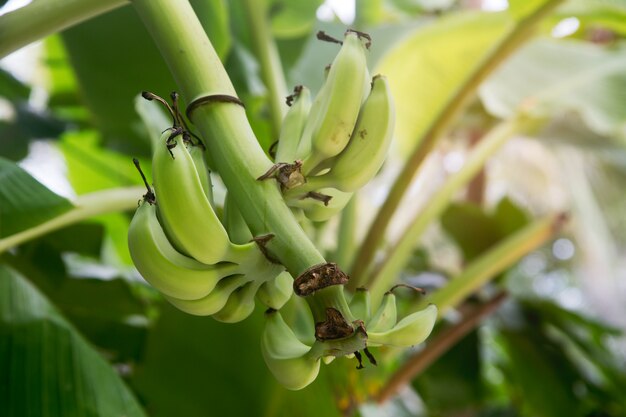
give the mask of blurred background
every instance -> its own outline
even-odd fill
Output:
[[[299,83],[317,91],[338,48],[314,39],[318,29],[339,38],[348,26],[371,33],[370,72],[386,74],[392,85],[399,117],[392,151],[379,176],[358,195],[358,238],[362,238],[411,152],[446,113],[446,127],[431,147],[390,225],[387,241],[395,242],[451,176],[463,169],[475,146],[496,126],[522,116],[534,126],[514,134],[496,151],[414,243],[414,253],[397,281],[436,290],[491,248],[538,217],[565,212],[569,218],[563,229],[504,271],[443,320],[431,340],[464,322],[464,312],[485,305],[493,307],[428,359],[423,358],[428,346],[391,354],[383,365],[357,372],[352,361],[343,358],[324,368],[316,383],[300,392],[288,392],[277,384],[266,369],[258,347],[263,318],[261,309],[243,323],[228,325],[176,311],[142,280],[131,263],[125,239],[133,210],[103,214],[13,246],[10,237],[56,216],[53,209],[91,192],[142,185],[130,158],[139,157],[149,167],[150,141],[134,105],[141,89],[166,96],[176,85],[134,10],[126,5],[28,45],[0,60],[0,153],[4,175],[15,175],[15,164],[60,200],[31,201],[17,189],[0,186],[0,245],[4,276],[13,276],[0,290],[0,415],[38,415],[40,409],[54,410],[49,415],[121,415],[117,410],[130,410],[127,415],[330,416],[626,416],[626,89],[626,0],[328,0],[270,0],[255,3],[267,18],[269,41],[277,48],[286,92]],[[261,145],[267,150],[278,136],[272,118],[267,77],[258,58],[258,35],[253,30],[249,0],[192,0],[193,5],[246,107],[248,116]],[[317,242],[331,257],[337,247],[338,217],[318,229]],[[380,394],[422,351],[421,367],[382,401]],[[61,322],[62,331],[50,331],[41,339],[29,338],[26,323],[47,326]],[[0,35],[4,16],[28,5],[29,1],[0,1]],[[100,376],[98,387],[75,388],[81,372]],[[90,390],[111,392],[111,408],[93,401]],[[33,355],[52,360],[47,374],[27,360]],[[415,297],[408,292],[400,297],[409,309]],[[83,364],[68,372],[63,362]],[[225,193],[216,176],[217,198]],[[35,375],[48,375],[46,381],[33,381]]]

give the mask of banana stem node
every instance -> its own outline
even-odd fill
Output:
[[[293,163],[279,162],[273,165],[262,175],[257,178],[258,181],[261,181],[272,178],[276,179],[280,185],[282,191],[288,190],[306,183],[306,179],[301,171],[302,164],[302,160],[297,160]]]
[[[212,94],[210,95],[206,95],[195,99],[187,106],[186,113],[187,118],[192,119],[191,116],[196,108],[200,107],[206,104],[215,103],[233,103],[239,105],[245,109],[245,104],[237,97],[231,95],[225,94]]]
[[[339,310],[330,307],[326,309],[326,321],[315,323],[315,334],[316,340],[322,341],[331,340],[343,339],[352,335],[356,331],[353,327],[343,316]],[[359,322],[357,328],[363,327],[363,323]]]
[[[329,262],[312,266],[299,275],[294,281],[293,285],[295,294],[302,297],[304,297],[315,294],[315,292],[327,287],[335,285],[343,285],[347,283],[349,279],[348,275],[341,270],[336,263]]]

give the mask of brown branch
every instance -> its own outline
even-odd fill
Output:
[[[469,312],[461,322],[443,331],[430,343],[421,351],[410,358],[390,379],[377,395],[376,401],[382,404],[391,398],[396,394],[414,378],[426,369],[445,353],[461,339],[478,326],[482,320],[493,313],[508,296],[507,291],[501,291],[490,300]]]

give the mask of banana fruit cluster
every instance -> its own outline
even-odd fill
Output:
[[[154,193],[146,181],[148,190],[134,216],[130,225],[128,240],[131,257],[140,274],[172,304],[184,312],[196,315],[209,315],[222,322],[238,322],[249,316],[255,308],[255,297],[271,308],[278,309],[291,297],[293,280],[283,267],[268,260],[259,246],[252,238],[250,232],[233,205],[229,206],[227,219],[231,230],[241,243],[234,243],[213,208],[211,179],[203,155],[203,145],[175,122],[175,126],[165,131],[153,153],[152,166]]]
[[[262,353],[268,367],[280,383],[290,390],[299,390],[313,382],[318,375],[322,360],[326,365],[339,356],[356,356],[359,362],[357,369],[362,368],[359,346],[365,344],[370,347],[388,346],[397,347],[408,347],[423,342],[432,331],[437,317],[437,308],[432,304],[421,310],[408,315],[399,321],[397,317],[396,298],[391,291],[386,293],[375,314],[371,315],[370,296],[367,290],[359,289],[353,297],[349,306],[353,315],[359,318],[356,332],[348,338],[327,340],[317,337],[314,341],[302,336],[308,334],[303,331],[298,332],[294,330],[298,323],[289,326],[279,311],[269,310],[266,314],[266,324],[261,342]],[[365,348],[364,352],[372,364],[376,364],[372,354]]]
[[[284,120],[276,150],[275,160],[278,173],[276,177],[280,184],[287,202],[292,208],[302,210],[311,221],[325,221],[343,209],[350,199],[353,193],[370,181],[383,164],[391,142],[395,121],[395,109],[388,82],[384,76],[377,75],[370,79],[366,57],[371,40],[367,34],[349,30],[345,34],[341,49],[327,71],[325,83],[313,101],[310,92],[306,87],[298,86],[288,100],[291,106]]]

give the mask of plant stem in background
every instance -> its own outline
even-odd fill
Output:
[[[8,13],[0,17],[0,59],[5,56],[39,39],[75,25],[81,22],[119,7],[128,3],[128,0],[36,0],[23,7]]]
[[[472,150],[463,168],[448,178],[444,184],[432,197],[421,211],[413,219],[397,242],[387,252],[380,264],[376,265],[366,279],[358,279],[364,275],[353,277],[352,286],[362,285],[370,289],[373,297],[377,299],[395,282],[399,273],[409,260],[413,249],[419,238],[429,225],[436,220],[450,203],[455,194],[463,188],[482,168],[488,159],[507,141],[513,136],[526,128],[525,119],[519,117],[501,123],[492,129]]]
[[[417,145],[410,156],[394,183],[385,202],[374,219],[355,259],[351,275],[359,281],[363,281],[363,277],[375,256],[376,251],[384,239],[387,228],[415,175],[422,163],[434,147],[438,140],[446,134],[456,117],[474,95],[480,84],[513,52],[522,44],[531,37],[538,23],[542,21],[563,0],[552,0],[547,3],[513,25],[508,34],[500,40],[491,53],[479,67],[467,79],[450,98],[448,103],[421,137],[416,140]]]
[[[376,400],[380,403],[384,403],[390,399],[422,372],[434,363],[452,347],[478,326],[487,317],[494,313],[502,303],[506,300],[508,295],[505,291],[502,291],[486,302],[474,308],[463,317],[462,321],[443,331],[430,341],[424,349],[411,357],[402,365],[400,369],[393,374],[378,394]]]
[[[272,142],[278,138],[282,121],[286,111],[286,107],[285,99],[288,93],[282,65],[275,41],[270,32],[268,21],[267,5],[265,0],[243,0],[246,18],[250,26],[251,35],[251,39],[254,49],[255,55],[260,64],[262,79],[268,91],[268,98],[270,109],[270,113],[273,138]]]
[[[237,103],[209,101],[196,105],[189,117],[200,131],[212,161],[254,234],[259,235],[271,233],[275,236],[268,244],[268,248],[287,268],[295,277],[311,266],[325,262],[324,258],[306,235],[285,203],[276,183],[255,180],[270,168],[272,164],[261,148],[247,120],[245,110]],[[196,99],[217,95],[237,97],[234,88],[223,66],[189,3],[185,1],[171,0],[134,0],[133,4],[161,52],[173,75],[187,103],[193,103]]]
[[[53,231],[90,218],[99,215],[135,209],[137,206],[142,194],[146,191],[144,187],[129,187],[125,188],[118,188],[95,192],[79,196],[73,202],[74,208],[52,219],[31,228],[7,237],[0,240],[0,254],[8,249],[37,238]]]
[[[347,270],[349,269],[354,255],[357,248],[356,243],[356,236],[358,213],[358,194],[355,193],[341,213],[338,231],[337,246],[334,253],[334,257],[333,261]]]
[[[500,273],[509,268],[525,255],[545,243],[559,232],[567,219],[565,213],[559,213],[535,221],[509,236],[468,265],[461,274],[451,280],[443,287],[424,299],[419,305],[423,306],[432,303],[438,306],[440,317],[443,317],[449,310],[458,306],[462,301]]]

